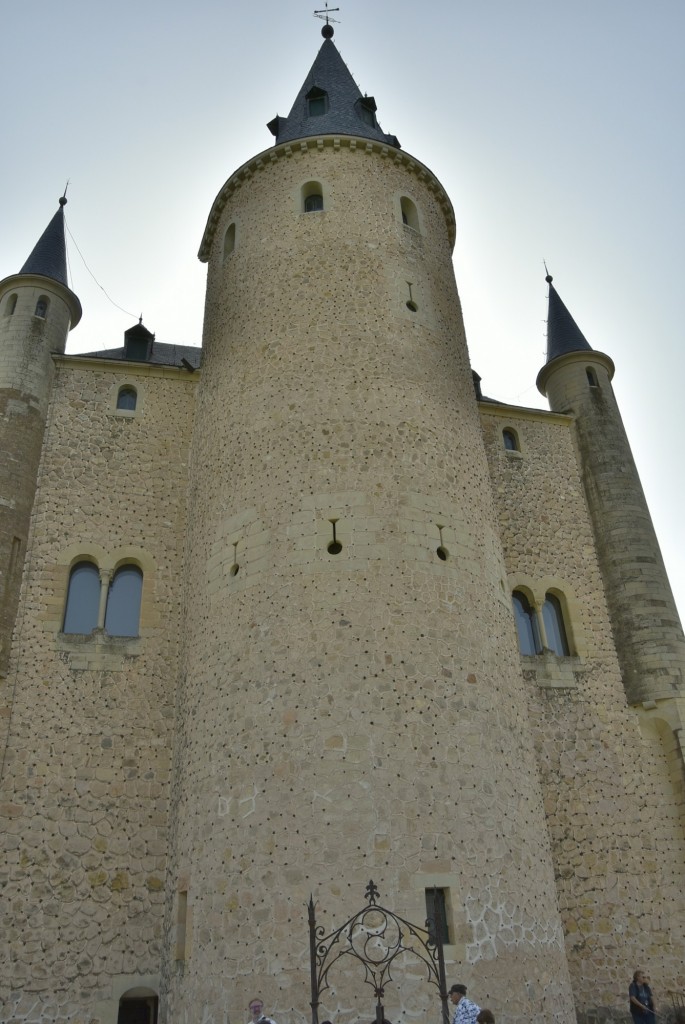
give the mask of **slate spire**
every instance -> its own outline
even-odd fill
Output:
[[[277,144],[313,136],[328,135],[352,135],[377,141],[400,149],[400,144],[396,137],[383,132],[376,118],[376,104],[373,97],[363,96],[332,40],[332,27],[328,24],[323,28],[324,41],[288,116],[284,117],[276,116],[267,126],[275,137]]]
[[[64,206],[68,203],[64,195],[59,201],[59,208],[51,220],[21,269],[20,274],[33,274],[43,276],[54,280],[68,288],[64,214]]]
[[[547,333],[547,363],[558,357],[574,351],[593,351],[554,287],[552,275],[547,274],[546,280],[549,285]]]

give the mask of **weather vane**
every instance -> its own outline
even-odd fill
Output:
[[[326,0],[325,5],[325,9],[317,10],[314,11],[314,15],[322,20],[325,20],[327,26],[330,22],[339,23],[338,19],[331,18],[329,13],[335,12],[339,12],[341,8],[328,8],[328,4]]]

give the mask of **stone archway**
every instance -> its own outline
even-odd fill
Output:
[[[118,1013],[117,1024],[157,1024],[158,1004],[158,996],[151,988],[137,987],[128,990],[120,997]]]

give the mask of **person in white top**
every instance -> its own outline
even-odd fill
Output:
[[[258,998],[250,999],[249,1006],[251,1017],[249,1024],[276,1024],[276,1022],[271,1018],[263,1014],[263,1004],[262,1000]]]
[[[481,1008],[470,1000],[466,998],[466,986],[462,984],[453,984],[450,990],[450,998],[455,1007],[452,1024],[476,1024],[476,1020]]]

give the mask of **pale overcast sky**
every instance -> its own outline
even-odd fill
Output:
[[[547,259],[556,287],[591,345],[616,361],[615,386],[682,614],[685,610],[685,563],[680,522],[685,501],[681,449],[681,391],[685,377],[683,330],[685,110],[685,0],[441,0],[421,5],[401,0],[343,0],[334,40],[362,90],[376,98],[381,126],[438,176],[453,201],[457,222],[455,264],[473,365],[483,377],[484,392],[505,402],[545,406],[533,383],[544,358],[546,304],[543,259]],[[70,242],[72,284],[84,307],[83,320],[70,338],[69,352],[117,346],[139,312],[161,342],[200,344],[205,268],[195,258],[211,203],[225,180],[246,160],[272,144],[265,122],[288,111],[322,41],[312,4],[283,0],[237,5],[221,0],[120,0],[115,4],[94,0],[35,1],[3,10],[2,123],[0,277],[18,271],[55,209],[66,179],[70,179],[67,221],[80,250],[100,285],[130,316],[111,306]]]

